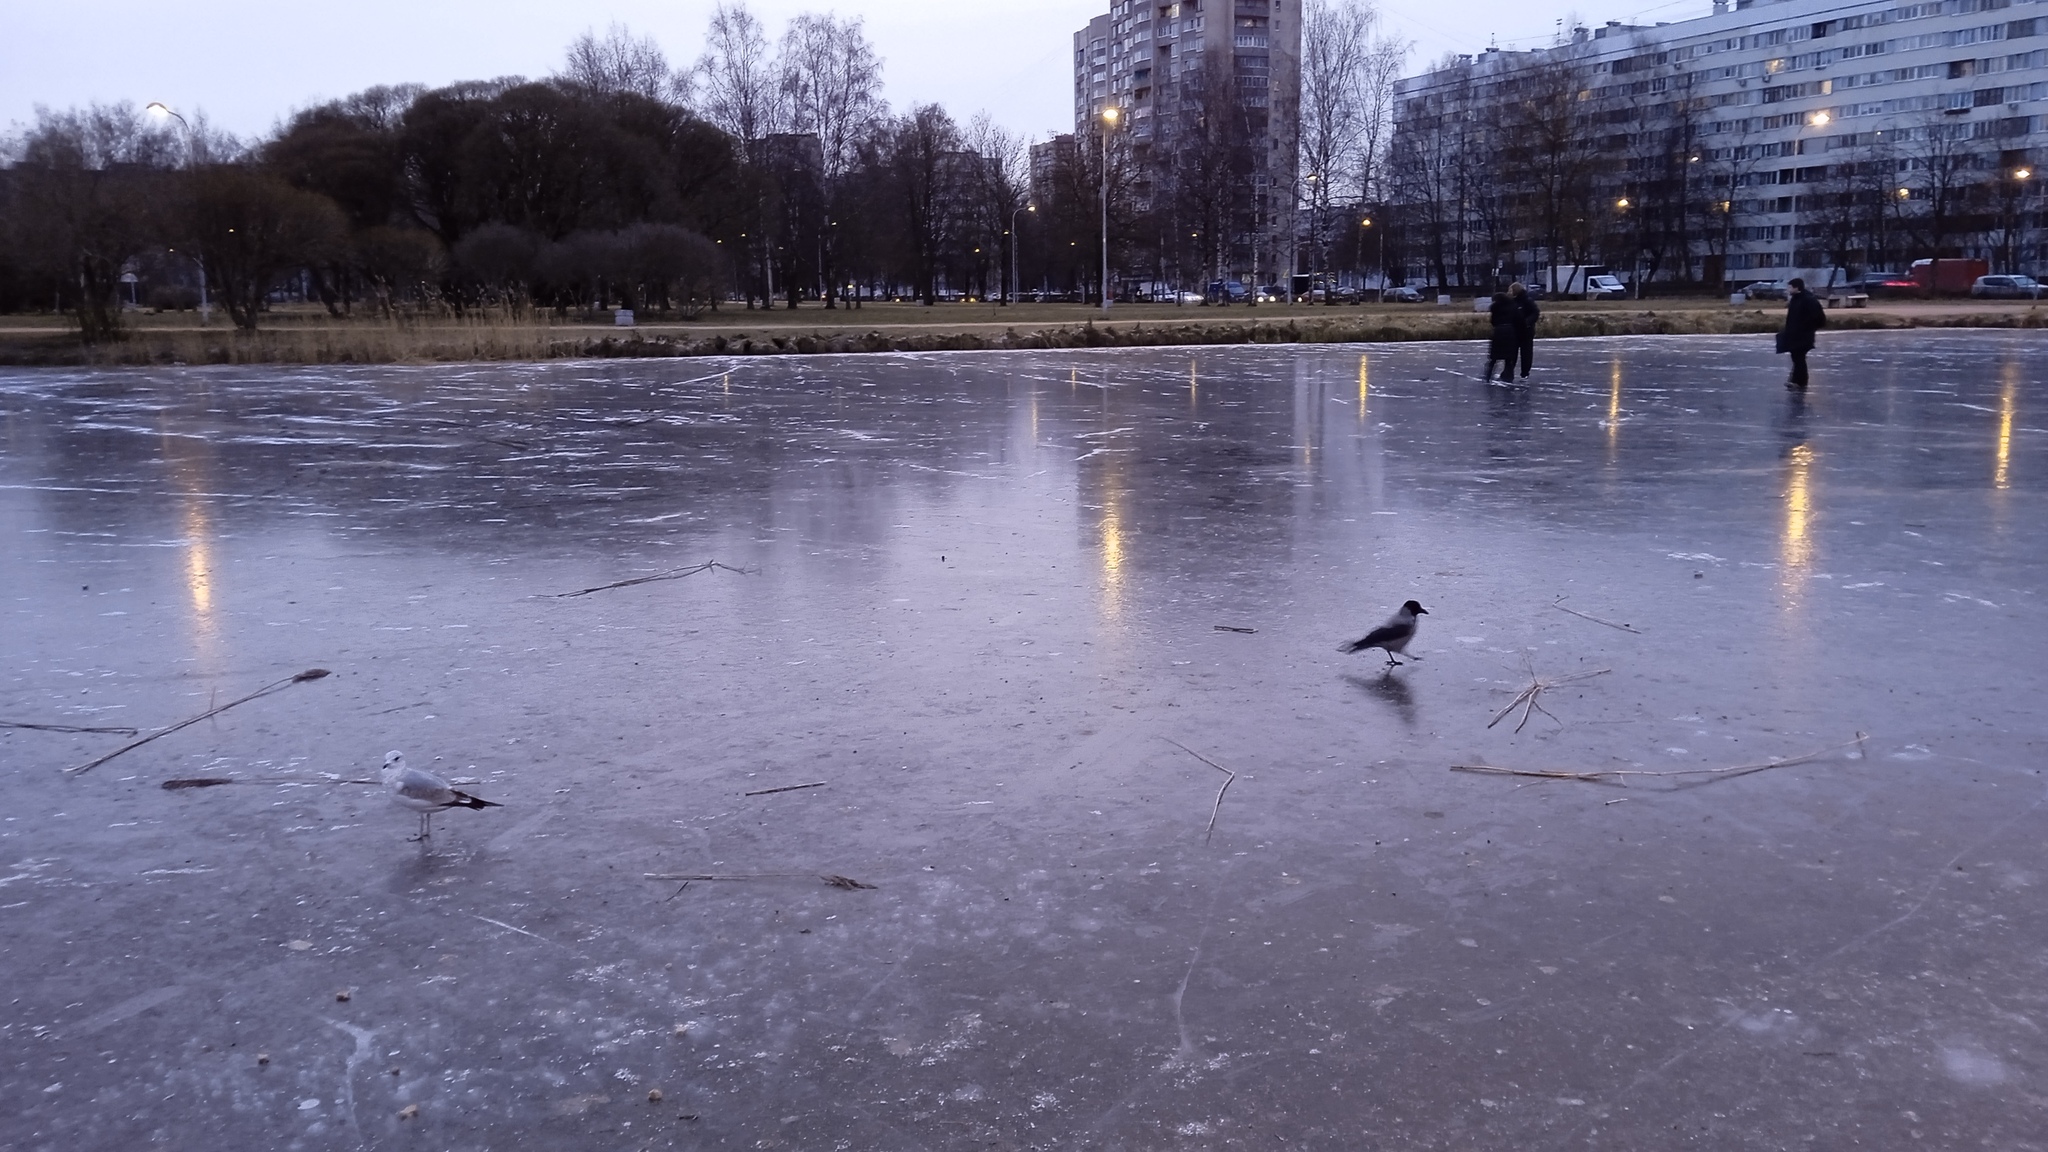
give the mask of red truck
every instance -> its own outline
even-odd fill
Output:
[[[1962,258],[1943,258],[1938,261],[1923,259],[1914,261],[1910,267],[1910,276],[1924,295],[1967,295],[1978,277],[1987,275],[1989,271],[1988,263],[1982,259]]]

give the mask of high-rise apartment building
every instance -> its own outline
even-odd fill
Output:
[[[1409,276],[1446,284],[1482,285],[1550,267],[1601,264],[1658,279],[1737,283],[1801,275],[1818,284],[1922,258],[1968,256],[2023,272],[2048,259],[2040,215],[2048,145],[2048,1],[1987,0],[1716,0],[1712,14],[1669,24],[1574,29],[1549,48],[1467,56],[1400,83],[1389,169]]]
[[[1282,278],[1292,269],[1301,41],[1300,0],[1115,0],[1108,12],[1074,34],[1074,109],[1077,141],[1098,142],[1105,107],[1119,110],[1111,143],[1131,159],[1135,200],[1163,241],[1192,237],[1203,241],[1190,260],[1219,278]],[[1219,208],[1217,192],[1227,185],[1229,203]]]

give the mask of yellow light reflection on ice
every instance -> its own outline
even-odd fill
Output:
[[[2019,374],[2017,363],[2008,360],[2003,373],[2003,383],[2000,401],[2000,418],[1996,449],[1994,485],[1997,490],[2010,489],[2010,462],[2013,425],[2015,416]]]
[[[183,577],[192,611],[192,630],[210,667],[213,643],[217,637],[215,562],[214,544],[217,534],[208,497],[210,465],[204,441],[172,435],[167,425],[162,431],[162,454],[178,497],[179,520],[184,540]]]
[[[1125,575],[1125,545],[1122,513],[1117,495],[1111,494],[1106,499],[1100,527],[1100,559],[1103,582],[1103,614],[1113,619],[1121,617]]]
[[[212,550],[213,527],[204,502],[198,497],[188,496],[184,502],[182,524],[187,544],[185,558],[185,578],[198,630],[210,633],[214,627],[214,584],[212,572],[214,561]]]
[[[1189,373],[1189,395],[1191,411],[1196,408],[1198,396],[1198,363],[1196,359],[1191,358]]]
[[[1788,480],[1785,498],[1786,514],[1782,546],[1782,558],[1788,587],[1805,576],[1813,561],[1813,543],[1811,537],[1811,520],[1813,515],[1812,468],[1816,455],[1808,445],[1800,444],[1792,449],[1788,458]]]
[[[1358,376],[1358,420],[1361,425],[1365,424],[1369,403],[1369,357],[1361,353]]]
[[[1606,424],[1609,460],[1611,464],[1617,450],[1623,374],[1621,358],[1617,355],[1611,363],[1610,376],[1610,393]]]

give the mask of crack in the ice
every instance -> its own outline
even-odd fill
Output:
[[[346,1062],[342,1088],[344,1107],[350,1127],[354,1132],[359,1145],[368,1147],[357,1117],[354,1084],[357,1071],[361,1064],[372,1056],[371,1043],[375,1032],[336,1020],[323,1018],[327,1024],[350,1035],[355,1040],[354,1049]]]

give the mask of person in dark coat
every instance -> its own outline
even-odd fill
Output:
[[[1489,310],[1491,329],[1488,358],[1484,377],[1491,382],[1493,378],[1493,370],[1495,362],[1506,362],[1500,379],[1504,382],[1509,381],[1517,353],[1517,327],[1515,306],[1505,291],[1495,291]]]
[[[1527,380],[1532,364],[1533,344],[1536,324],[1540,318],[1541,310],[1524,285],[1518,282],[1510,286],[1510,298],[1515,310],[1517,343],[1515,351],[1519,354],[1519,375],[1522,380]],[[1511,375],[1516,368],[1517,356],[1512,355],[1508,359],[1507,370]]]
[[[1793,389],[1805,389],[1808,385],[1807,354],[1815,347],[1817,331],[1827,325],[1826,313],[1817,298],[1807,291],[1803,278],[1794,278],[1789,283],[1790,290],[1785,325],[1779,336],[1780,350],[1791,355],[1792,365],[1787,387]]]

